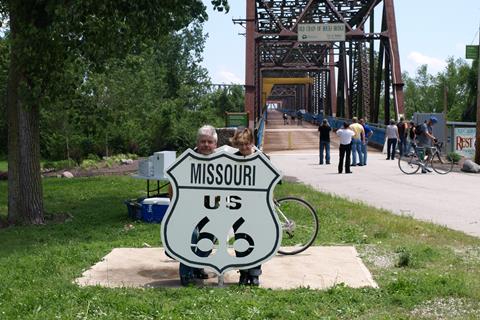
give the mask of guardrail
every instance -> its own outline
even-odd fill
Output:
[[[262,116],[259,120],[258,124],[258,128],[256,129],[257,147],[259,150],[263,150],[264,134],[264,130],[266,117],[267,115],[267,111],[265,110]]]
[[[385,131],[386,125],[382,124],[372,124],[368,123],[368,125],[373,131],[373,135],[369,139],[369,145],[373,147],[381,149],[383,147],[385,139]],[[342,124],[346,121],[350,123],[351,119],[336,117],[326,116],[327,119],[330,125],[334,130],[338,129],[344,125]],[[316,124],[320,124],[325,117],[321,114],[313,114],[306,112],[302,114],[304,120]],[[297,111],[285,109],[281,111],[291,116],[297,117]]]

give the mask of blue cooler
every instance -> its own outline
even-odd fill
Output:
[[[160,223],[167,210],[170,203],[170,198],[161,198],[157,197],[155,198],[147,198],[142,201],[142,220],[146,222],[153,223]]]

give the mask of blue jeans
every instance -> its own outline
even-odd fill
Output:
[[[398,146],[400,156],[407,153],[407,138],[405,137],[401,138],[400,138]]]
[[[367,141],[366,139],[365,144],[361,143],[361,158],[363,162],[363,165],[366,165],[367,163],[367,153],[368,139]]]
[[[330,162],[330,142],[328,141],[320,141],[320,158],[319,163],[322,164],[323,164],[324,154],[324,149],[325,151],[325,160],[328,165]]]
[[[352,165],[358,165],[356,164],[363,165],[362,154],[362,143],[361,139],[352,139]],[[358,164],[357,161],[357,153],[358,155]]]
[[[191,267],[186,265],[180,262],[179,267],[179,272],[180,278],[182,278],[193,279],[196,272],[199,272],[201,269]],[[196,243],[198,240],[199,235],[199,231],[198,228],[195,228],[192,234],[192,240],[191,238],[192,243]],[[199,254],[199,256],[203,256],[205,255]]]

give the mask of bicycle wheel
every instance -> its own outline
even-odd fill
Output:
[[[406,174],[413,174],[417,172],[420,168],[419,160],[416,154],[412,153],[413,154],[404,155],[400,156],[398,161],[398,165],[401,171]]]
[[[431,166],[433,170],[439,174],[446,174],[452,171],[454,163],[452,158],[450,160],[445,156],[441,156],[440,153],[436,152],[433,156],[431,162]]]
[[[281,247],[278,252],[285,255],[293,255],[301,252],[307,249],[314,241],[318,233],[319,226],[317,214],[314,209],[309,203],[302,199],[294,197],[287,197],[275,200],[275,209],[281,223],[282,229],[282,240]]]

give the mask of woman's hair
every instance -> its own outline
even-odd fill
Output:
[[[327,126],[329,126],[328,120],[327,119],[323,119],[322,121],[322,125]]]
[[[345,129],[349,127],[349,124],[346,122],[343,123],[343,128],[345,128]]]
[[[208,136],[212,137],[215,141],[218,141],[218,136],[214,127],[210,125],[205,125],[200,128],[199,129],[197,133],[197,141],[202,136]]]
[[[240,129],[236,131],[234,135],[230,140],[231,143],[234,147],[240,144],[254,144],[254,139],[253,135],[252,130],[248,128],[243,128],[245,129]]]
[[[395,124],[395,120],[394,119],[390,119],[390,123],[389,121],[390,125],[394,125]]]

